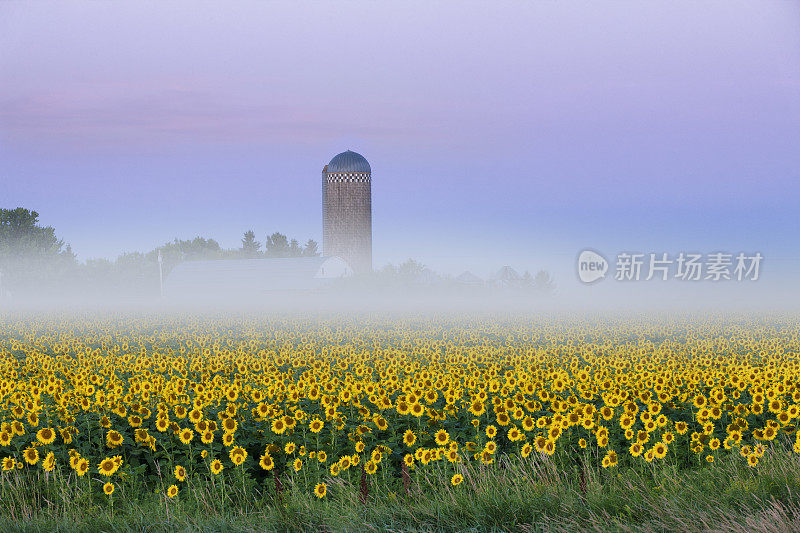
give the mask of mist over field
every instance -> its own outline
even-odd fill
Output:
[[[796,531],[800,520],[800,3],[775,1],[526,2],[367,1],[93,2],[0,2],[0,531],[734,531],[742,533]]]
[[[37,212],[18,208],[0,210],[0,310],[23,310],[108,309],[180,313],[247,310],[253,312],[416,312],[467,313],[472,312],[639,311],[797,311],[797,281],[786,269],[788,265],[756,253],[619,253],[615,258],[587,248],[568,260],[558,261],[559,268],[519,271],[506,264],[483,278],[467,270],[458,275],[439,272],[413,259],[356,273],[342,257],[324,256],[312,238],[303,245],[275,231],[262,245],[251,230],[244,233],[240,247],[224,249],[213,239],[174,240],[147,252],[128,253],[113,259],[79,261],[69,245],[57,236],[55,228],[40,224]]]
[[[800,137],[800,7],[786,2],[674,2],[643,6],[624,3],[549,5],[415,3],[403,5],[259,3],[241,2],[238,7],[182,3],[113,5],[67,2],[54,4],[3,3],[0,12],[0,209],[23,208],[38,213],[36,253],[10,241],[8,217],[0,227],[0,304],[3,308],[83,306],[167,308],[206,306],[319,309],[603,309],[794,309],[799,295],[800,161],[794,140]],[[183,303],[168,295],[174,267],[185,261],[337,255],[324,250],[321,170],[344,150],[358,151],[371,165],[371,273],[331,287],[242,289],[216,295],[206,280]],[[763,256],[757,280],[676,279],[679,255],[729,253],[732,278],[738,253]],[[639,280],[614,280],[616,259],[621,253],[670,256],[669,281],[648,278],[646,264]],[[587,285],[579,280],[578,255],[586,249],[598,251],[608,263],[606,278]],[[159,284],[157,254],[163,253],[164,298]],[[506,265],[519,275],[499,279]]]

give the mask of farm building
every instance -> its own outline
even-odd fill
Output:
[[[492,285],[498,287],[506,287],[515,286],[522,282],[523,278],[516,270],[509,266],[504,266],[489,280]]]
[[[313,292],[322,289],[333,281],[352,275],[352,268],[340,257],[304,257],[295,258],[189,261],[181,263],[174,268],[165,281],[164,294],[167,299],[191,299],[235,296],[258,298],[258,295],[281,292]]]
[[[365,158],[358,153],[348,150],[335,156],[322,170],[323,229],[323,254],[342,257],[358,274],[372,272],[371,167]]]

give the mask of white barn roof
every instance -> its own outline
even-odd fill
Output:
[[[165,296],[172,298],[235,295],[256,295],[260,293],[279,291],[312,291],[320,288],[335,279],[351,276],[353,271],[346,262],[338,257],[306,257],[300,258],[189,261],[181,263],[174,268],[164,282]]]

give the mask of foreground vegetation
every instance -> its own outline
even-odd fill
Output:
[[[482,316],[446,318],[427,316],[344,317],[166,316],[6,316],[0,325],[0,495],[4,528],[49,529],[67,524],[80,528],[275,529],[635,529],[672,530],[789,528],[799,514],[800,444],[795,425],[800,412],[799,321],[787,315],[761,320],[746,316],[633,318]]]
[[[434,471],[413,480],[405,489],[401,479],[387,485],[369,479],[365,498],[358,479],[339,478],[332,480],[327,497],[321,501],[288,479],[280,494],[272,483],[242,482],[234,476],[224,475],[225,481],[189,480],[178,498],[165,497],[162,483],[152,490],[133,484],[124,486],[110,499],[90,491],[76,480],[20,475],[3,487],[0,526],[5,531],[102,530],[106,531],[161,530],[260,531],[264,530],[355,531],[517,530],[522,531],[795,531],[800,519],[800,457],[785,449],[774,449],[767,453],[756,471],[737,461],[719,461],[711,468],[680,470],[671,465],[651,465],[617,471],[557,464],[543,456],[510,460],[487,467],[473,464],[465,467],[463,484],[453,488],[444,472]]]

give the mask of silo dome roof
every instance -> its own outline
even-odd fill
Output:
[[[371,168],[367,160],[361,155],[352,151],[348,150],[333,157],[327,167],[327,173],[346,172],[352,172],[371,173]]]

